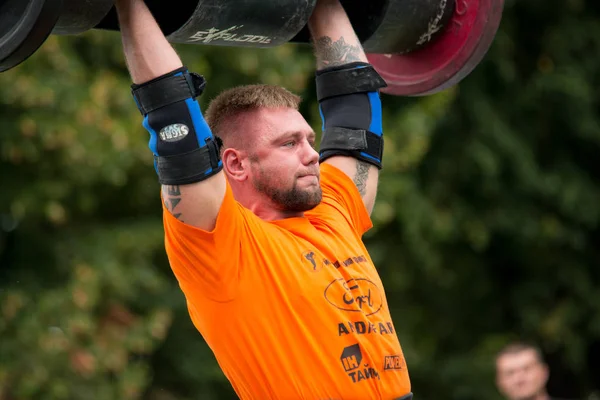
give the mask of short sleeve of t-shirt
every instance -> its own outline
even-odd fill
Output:
[[[242,236],[250,231],[255,235],[262,235],[261,221],[248,210],[242,207],[234,198],[230,186],[227,185],[225,196],[217,217],[215,229],[210,232],[194,227],[178,220],[163,206],[163,220],[165,232],[165,247],[173,271],[184,291],[193,287],[194,291],[199,290],[207,297],[216,301],[227,301],[233,298],[237,287],[240,273],[239,267],[242,250]]]
[[[311,219],[322,220],[327,224],[342,231],[350,227],[358,236],[362,236],[367,231],[372,228],[372,221],[359,192],[355,184],[346,174],[336,167],[328,163],[324,163],[320,165],[321,177],[321,185],[323,192],[323,199],[320,205],[305,214]],[[345,222],[346,226],[339,226]]]

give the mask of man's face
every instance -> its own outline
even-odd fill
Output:
[[[525,400],[532,399],[539,393],[544,391],[548,376],[547,367],[539,359],[535,350],[524,350],[520,352],[501,355],[497,360],[496,364],[497,370],[497,384],[500,391],[510,400]]]
[[[315,135],[310,126],[297,110],[285,108],[260,110],[252,128],[256,144],[250,153],[251,171],[250,180],[256,190],[260,193],[266,195],[277,208],[286,211],[300,212],[310,210],[320,203],[322,196],[318,162],[319,156],[314,147]]]

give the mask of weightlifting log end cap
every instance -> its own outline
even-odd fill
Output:
[[[454,12],[449,22],[438,36],[422,48],[406,54],[368,54],[368,59],[388,84],[387,88],[382,89],[383,93],[399,96],[420,96],[433,94],[454,86],[471,73],[482,60],[491,46],[498,30],[502,16],[504,0],[456,0]]]

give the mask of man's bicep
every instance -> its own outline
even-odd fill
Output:
[[[355,184],[360,194],[368,213],[371,214],[374,207],[377,192],[379,171],[376,167],[371,164],[365,162],[351,157],[343,156],[335,156],[329,158],[322,163],[327,164],[331,164],[346,174]]]
[[[213,240],[200,240],[187,237],[182,237],[170,227],[166,227],[165,246],[170,266],[182,289],[186,292],[186,296],[201,296],[210,300],[222,302],[234,299],[237,293],[239,272],[239,259],[234,253],[236,246],[232,244],[231,248],[220,249]],[[222,256],[229,257],[227,261],[220,260]]]
[[[357,235],[361,236],[372,227],[372,223],[369,211],[360,194],[358,188],[350,175],[341,168],[335,165],[334,157],[332,157],[321,165],[321,186],[323,190],[323,199],[320,205],[313,210],[307,212],[307,216],[323,220],[333,220],[341,221],[340,216],[344,220]]]
[[[213,229],[207,230],[190,225],[176,218],[176,214],[165,209],[163,215],[166,251],[172,269],[182,287],[193,288],[204,296],[217,301],[228,301],[234,297],[238,284],[241,244],[244,232],[244,218],[235,201],[230,190],[226,188],[225,197],[216,217]]]
[[[224,200],[226,189],[226,183],[224,174],[222,171],[203,181],[185,185],[162,185],[162,196],[165,207],[176,219],[194,227],[207,231],[212,231],[215,227],[217,216]]]

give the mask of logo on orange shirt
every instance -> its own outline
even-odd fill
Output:
[[[380,311],[383,305],[383,300],[381,292],[376,284],[367,279],[363,278],[350,279],[346,281],[342,278],[338,278],[329,284],[325,289],[324,296],[329,303],[341,310],[351,312],[362,312],[367,316],[375,314]]]
[[[367,364],[361,365],[363,357],[359,344],[358,343],[344,348],[340,359],[344,370],[352,380],[353,384],[367,379],[380,379],[379,373],[373,368],[368,366]]]
[[[313,272],[318,272],[322,269],[325,264],[325,260],[321,259],[318,255],[316,255],[314,251],[305,251],[302,255],[304,259],[310,263],[311,268]]]
[[[337,269],[344,267],[349,267],[355,264],[367,263],[368,262],[367,258],[363,255],[359,256],[348,257],[342,261],[337,260],[332,262],[324,257],[319,255],[312,250],[307,250],[302,253],[302,257],[304,261],[307,261],[306,265],[310,265],[312,272],[318,272],[322,270],[324,266],[332,266]]]
[[[357,335],[374,334],[386,335],[395,333],[393,323],[390,321],[386,322],[382,321],[381,322],[359,321],[350,321],[346,322],[342,322],[338,324],[338,336],[348,335],[352,333]]]
[[[401,355],[392,355],[388,356],[385,356],[384,363],[384,371],[389,370],[399,370],[403,369],[405,365],[405,361]]]
[[[341,357],[341,361],[345,371],[350,372],[354,370],[359,368],[362,361],[362,353],[359,344],[355,344],[344,348]]]

